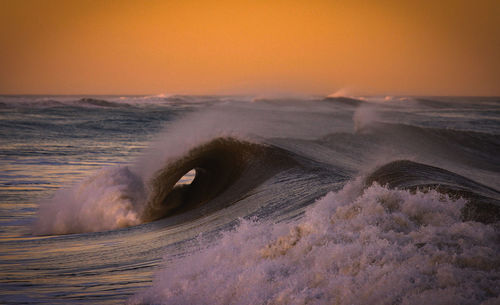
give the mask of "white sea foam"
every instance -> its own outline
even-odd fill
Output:
[[[126,167],[111,167],[102,169],[82,182],[70,188],[59,190],[52,199],[40,204],[38,219],[33,228],[33,234],[61,234],[110,230],[139,224],[145,197],[145,190],[141,178],[134,174]]]
[[[340,192],[331,192],[310,207],[303,218],[293,223],[272,224],[243,221],[237,229],[224,235],[218,243],[187,257],[173,261],[157,274],[152,287],[130,299],[129,304],[479,304],[498,304],[500,291],[500,266],[498,233],[492,225],[461,221],[460,210],[466,202],[462,199],[455,201],[434,191],[426,193],[392,190],[376,185],[363,190],[360,180],[347,184]]]

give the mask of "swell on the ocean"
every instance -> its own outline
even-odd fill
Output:
[[[0,150],[6,170],[0,182],[5,200],[0,209],[9,213],[2,219],[2,247],[6,248],[0,268],[3,276],[1,303],[118,303],[151,304],[496,304],[500,302],[499,190],[500,146],[498,99],[386,97],[347,98],[339,96],[296,99],[178,96],[130,97],[70,96],[66,97],[9,97],[0,101],[4,137],[10,144]],[[35,216],[37,221],[31,229],[36,236],[22,235]]]
[[[224,234],[216,244],[202,244],[200,250],[165,266],[156,276],[152,286],[128,300],[130,304],[473,304],[497,304],[500,291],[500,269],[498,231],[495,225],[463,219],[463,209],[468,202],[462,198],[454,198],[434,190],[402,190],[381,186],[377,183],[366,186],[366,179],[361,177],[348,183],[339,191],[332,191],[307,209],[303,218],[291,222],[273,223],[242,220],[235,230]]]

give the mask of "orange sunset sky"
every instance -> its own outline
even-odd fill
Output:
[[[292,1],[110,1],[60,0],[0,0],[0,94],[145,94],[168,93],[197,94],[250,94],[271,93],[328,94],[343,88],[361,94],[466,95],[500,95],[500,1]]]

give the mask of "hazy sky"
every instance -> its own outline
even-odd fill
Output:
[[[500,1],[299,1],[166,1],[0,0],[0,94],[134,94],[185,93],[189,94],[274,93],[328,94],[343,88],[358,94],[475,95],[500,95]]]

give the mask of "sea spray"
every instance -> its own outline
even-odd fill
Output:
[[[33,228],[33,233],[38,235],[49,234],[61,234],[102,231],[115,229],[139,224],[143,206],[143,202],[146,196],[142,180],[125,166],[103,168],[96,173],[70,188],[60,190],[56,192],[53,198],[40,204],[38,219]]]
[[[461,221],[460,212],[466,202],[462,199],[455,200],[434,191],[413,193],[401,190],[392,190],[375,184],[363,190],[362,181],[358,179],[337,192],[330,192],[308,209],[302,219],[289,223],[255,223],[244,220],[235,231],[224,234],[217,244],[190,256],[169,262],[165,269],[157,273],[152,287],[129,299],[129,304],[426,304],[492,304],[499,301],[500,287],[500,249],[498,232],[493,225]]]
[[[354,131],[356,132],[360,132],[368,125],[376,122],[379,118],[379,116],[374,105],[369,105],[363,104],[356,109],[353,115]]]

